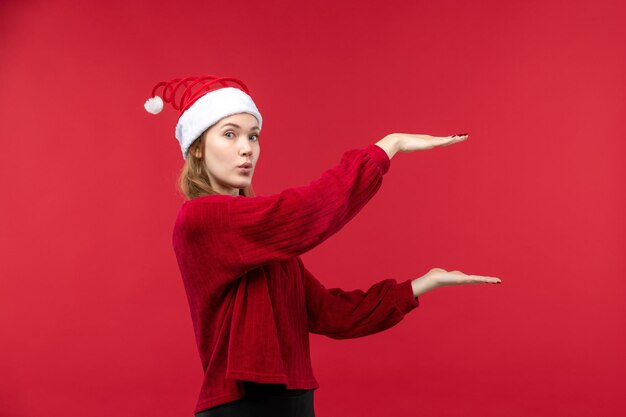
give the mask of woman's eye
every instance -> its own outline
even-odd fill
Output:
[[[231,131],[228,131],[223,134],[229,138],[233,137],[227,135],[233,135],[235,134]],[[250,136],[251,140],[253,138],[256,138],[252,140],[254,141],[258,141],[259,135],[254,135]]]

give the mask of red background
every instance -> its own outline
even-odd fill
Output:
[[[625,375],[625,212],[626,8],[621,1],[486,1],[282,2],[265,0],[220,2],[109,1],[105,2],[3,1],[0,7],[0,188],[2,192],[0,224],[0,415],[5,416],[191,416],[201,382],[201,369],[183,287],[171,245],[172,224],[182,200],[174,186],[183,161],[174,135],[177,113],[169,107],[156,117],[142,108],[156,82],[186,75],[214,74],[244,79],[264,117],[261,156],[253,184],[260,195],[307,183],[338,162],[344,150],[366,146],[393,132],[447,135],[469,131],[469,140],[451,146],[396,156],[378,194],[344,230],[303,257],[306,265],[328,287],[365,288],[385,278],[417,278],[434,267],[502,278],[502,285],[469,285],[439,288],[420,297],[421,305],[393,329],[363,338],[339,341],[312,334],[312,360],[321,388],[315,392],[317,416],[622,416],[626,411],[623,383]]]

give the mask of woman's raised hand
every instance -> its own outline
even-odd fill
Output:
[[[469,137],[467,133],[457,135],[440,137],[441,136],[434,136],[423,134],[394,133],[389,136],[393,136],[397,141],[397,150],[401,152],[412,152],[418,150],[425,150],[440,146],[447,146],[451,144],[466,140]]]

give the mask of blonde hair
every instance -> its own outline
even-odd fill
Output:
[[[205,138],[207,130],[201,136],[192,143],[187,152],[187,156],[184,164],[180,172],[178,180],[178,187],[180,192],[189,200],[195,198],[208,195],[220,194],[212,188],[203,159]],[[255,195],[254,191],[251,185],[239,190],[239,195],[242,196],[250,197]],[[197,150],[200,150],[200,158],[195,156]]]

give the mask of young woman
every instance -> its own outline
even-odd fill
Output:
[[[180,189],[187,199],[179,211],[173,231],[173,245],[187,295],[204,376],[194,414],[199,417],[231,416],[248,417],[314,417],[313,391],[319,387],[312,370],[309,348],[309,333],[322,334],[335,339],[362,337],[385,330],[400,322],[407,313],[419,306],[418,295],[441,286],[480,283],[501,283],[499,278],[434,268],[421,277],[398,282],[390,278],[374,284],[367,291],[326,288],[304,265],[300,256],[323,242],[347,224],[377,192],[394,156],[399,152],[409,153],[467,140],[468,134],[440,137],[421,134],[393,133],[363,148],[346,151],[338,164],[307,185],[289,188],[277,194],[256,197],[252,188],[252,180],[261,152],[260,137],[262,118],[245,85],[239,79],[204,76],[173,80],[157,84],[152,93],[162,86],[164,99],[181,112],[176,131],[185,162],[180,177]],[[157,114],[162,108],[162,101],[157,95],[145,103],[146,110]],[[182,86],[183,90],[179,101],[175,95]]]

